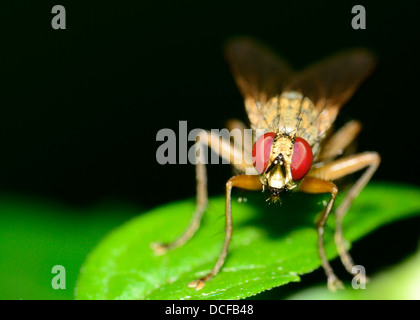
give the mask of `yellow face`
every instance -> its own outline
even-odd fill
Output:
[[[282,191],[294,189],[298,184],[292,179],[291,164],[294,144],[292,138],[286,135],[278,134],[272,145],[269,163],[264,173],[260,176],[261,182],[270,190],[272,200],[277,200],[279,195]]]

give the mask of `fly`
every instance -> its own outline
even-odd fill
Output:
[[[269,190],[271,200],[276,201],[283,192],[290,190],[314,194],[329,193],[330,197],[316,225],[318,236],[318,250],[328,281],[328,287],[332,290],[342,287],[342,283],[335,274],[325,254],[323,233],[326,221],[332,210],[338,191],[334,181],[357,171],[364,170],[360,178],[354,183],[339,206],[335,209],[336,225],[334,238],[342,262],[348,272],[352,273],[354,263],[344,244],[342,221],[351,204],[371,178],[381,162],[377,152],[365,152],[343,157],[343,152],[354,141],[361,129],[361,124],[357,121],[350,121],[337,131],[333,133],[332,126],[340,109],[350,98],[362,82],[371,72],[375,64],[375,57],[366,50],[356,49],[343,52],[313,65],[300,72],[293,72],[289,65],[264,46],[251,39],[245,38],[238,38],[229,42],[226,48],[226,52],[236,83],[244,98],[246,110],[254,137],[252,145],[245,145],[241,148],[211,132],[199,135],[197,141],[206,145],[228,161],[234,155],[241,154],[243,158],[252,160],[233,165],[238,173],[226,182],[225,238],[222,250],[212,270],[205,276],[189,283],[189,287],[199,290],[220,271],[227,255],[232,233],[231,191],[233,187],[248,190]],[[196,166],[197,188],[197,206],[191,222],[182,235],[170,244],[153,244],[155,251],[161,253],[182,245],[192,237],[199,227],[202,216],[208,203],[206,170],[204,162],[198,161]],[[248,127],[237,119],[228,123],[228,130],[239,129],[243,132]],[[212,139],[221,140],[221,146],[212,146]],[[228,155],[220,153],[220,149],[229,150]]]

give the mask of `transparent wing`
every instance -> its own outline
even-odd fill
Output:
[[[372,71],[376,63],[376,60],[373,54],[366,50],[360,49],[353,49],[333,56],[315,64],[295,75],[285,87],[284,91],[298,91],[311,100],[319,113],[316,124],[320,130],[320,134],[325,133],[334,121],[341,107],[353,94],[362,82]]]
[[[249,38],[241,37],[243,38],[236,38],[228,42],[226,46],[226,55],[227,59],[230,64],[236,83],[240,90],[245,100],[245,107],[252,127],[255,128],[262,122],[264,116],[262,108],[268,100],[283,91],[284,86],[292,75],[292,71],[288,64],[263,45]]]

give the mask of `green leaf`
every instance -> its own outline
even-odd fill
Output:
[[[139,207],[121,202],[104,202],[87,208],[67,207],[65,205],[48,200],[10,194],[0,193],[0,299],[29,299],[34,300],[55,299],[74,299],[74,289],[79,271],[87,255],[97,244],[101,238],[111,230],[139,212]],[[51,283],[53,278],[56,274],[51,273],[53,265],[61,265],[65,268],[66,282],[66,289],[53,290]]]
[[[402,262],[395,266],[390,267],[373,276],[369,275],[370,281],[366,284],[364,289],[359,288],[355,290],[351,287],[334,293],[327,290],[325,286],[314,286],[300,291],[285,298],[292,300],[382,300],[420,300],[420,271],[419,267],[420,263],[420,249],[415,254],[409,257]]]
[[[210,271],[220,252],[224,236],[224,197],[212,197],[200,228],[195,237],[182,247],[173,250],[162,256],[155,256],[149,244],[156,241],[168,242],[176,238],[188,224],[196,203],[191,199],[161,206],[128,222],[108,235],[89,256],[82,269],[77,283],[76,298],[81,299],[239,299],[249,297],[277,286],[300,280],[300,276],[321,267],[317,249],[316,217],[323,207],[322,201],[328,199],[328,195],[310,195],[299,193],[286,194],[279,205],[265,202],[265,193],[246,193],[247,201],[237,202],[238,193],[234,193],[232,206],[234,233],[226,262],[221,272],[198,291],[187,287],[188,283]],[[420,189],[413,186],[371,183],[356,200],[344,222],[344,232],[347,240],[354,241],[383,225],[401,219],[420,214]],[[327,256],[331,259],[337,256],[333,238],[334,220],[330,219],[325,235]]]

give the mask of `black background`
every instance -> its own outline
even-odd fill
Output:
[[[1,1],[0,98],[0,190],[52,198],[72,205],[85,205],[107,198],[125,199],[148,207],[195,195],[194,165],[159,165],[156,161],[156,150],[160,143],[156,141],[156,133],[163,128],[178,129],[178,121],[187,119],[189,128],[223,128],[226,120],[234,117],[246,119],[243,103],[223,56],[223,43],[234,35],[249,35],[265,42],[299,69],[338,50],[356,46],[369,48],[378,55],[379,65],[375,72],[343,109],[338,120],[339,125],[353,118],[362,121],[364,128],[359,139],[359,150],[377,150],[384,159],[374,179],[418,184],[418,174],[419,40],[419,26],[418,11],[407,1],[169,1],[105,2],[79,1],[40,2],[42,1]],[[210,166],[210,194],[220,194],[230,173],[229,165]],[[51,8],[56,4],[65,5],[67,20],[67,30],[53,30]],[[366,6],[367,30],[353,30],[351,8],[357,4]]]

